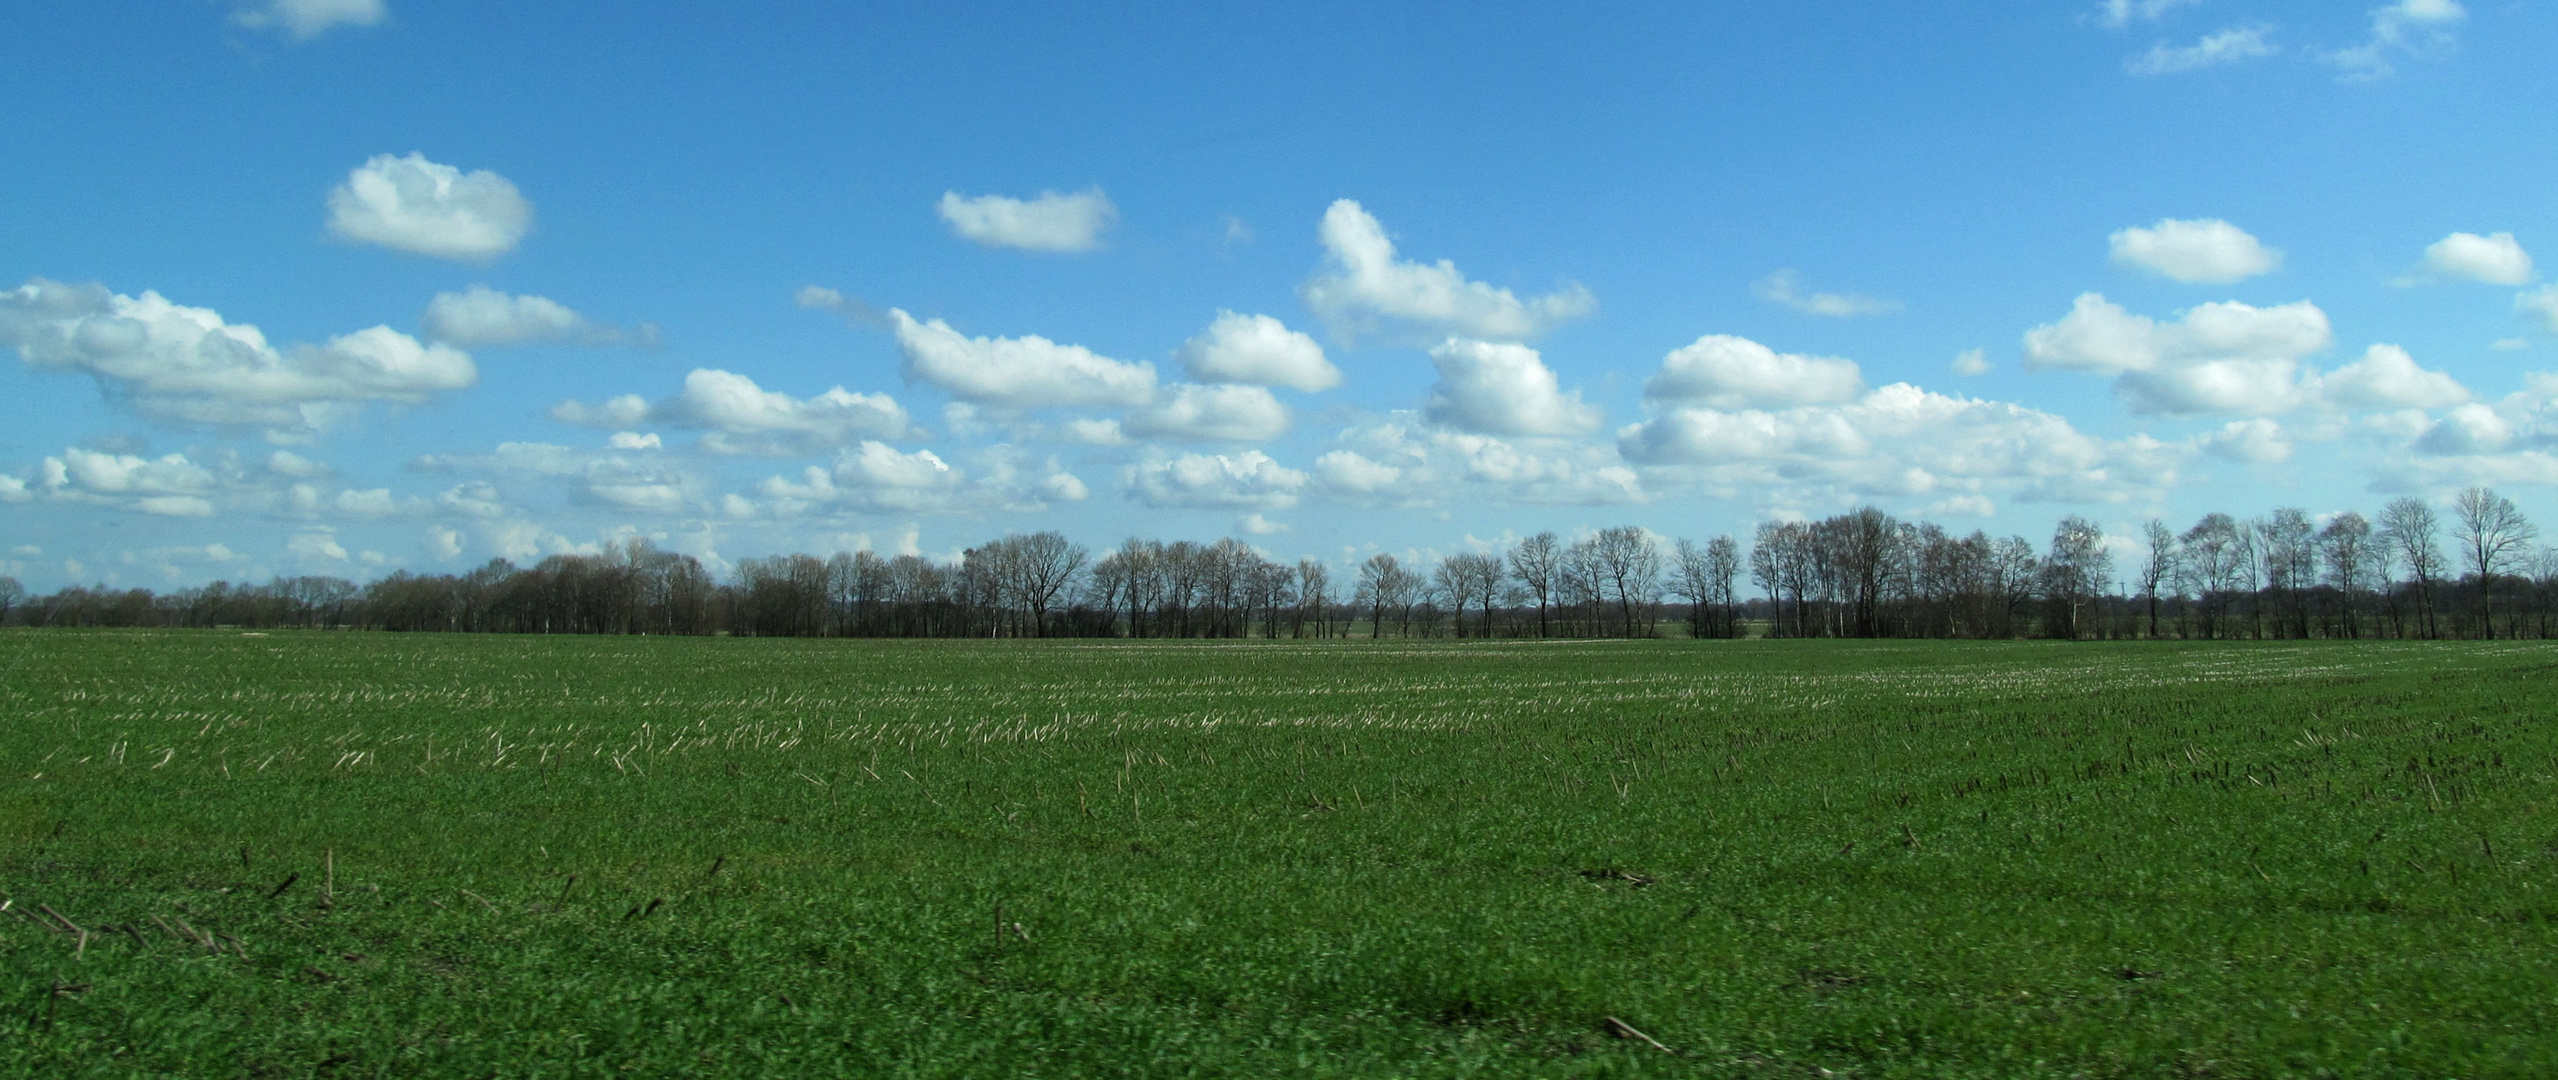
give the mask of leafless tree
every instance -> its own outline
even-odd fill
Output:
[[[2162,590],[2173,587],[2177,579],[2180,554],[2175,533],[2157,518],[2145,521],[2144,530],[2148,549],[2139,573],[2139,585],[2146,604],[2148,621],[2148,637],[2159,637],[2159,612]]]
[[[2318,535],[2317,544],[2327,584],[2336,591],[2342,616],[2341,625],[2343,636],[2356,639],[2361,636],[2360,599],[2370,588],[2376,564],[2371,523],[2359,513],[2348,511],[2335,516]]]
[[[1645,530],[1635,526],[1619,526],[1601,530],[1594,539],[1592,553],[1607,598],[1617,605],[1623,636],[1636,637],[1638,612],[1646,617],[1659,592],[1662,561],[1659,546]]]
[[[2112,561],[2101,528],[2086,518],[2075,515],[2065,517],[2056,529],[2044,570],[2047,591],[2061,617],[2060,635],[2073,639],[2084,636],[2081,612],[2104,594],[2104,584],[2112,578]]]
[[[2521,559],[2527,554],[2537,531],[2511,500],[2484,487],[2474,486],[2463,490],[2454,501],[2457,518],[2455,534],[2468,565],[2468,572],[2477,583],[2481,636],[2494,638],[2493,597],[2497,577],[2517,570]]]
[[[1541,638],[1550,636],[1549,609],[1559,568],[1561,549],[1554,532],[1541,532],[1522,541],[1509,552],[1508,561],[1511,574],[1534,598],[1538,611],[1538,633]]]
[[[2435,609],[2435,589],[2444,569],[2438,542],[2440,526],[2438,514],[2420,498],[2402,497],[2389,503],[2381,513],[2379,537],[2396,562],[2406,567],[2417,594],[2422,635],[2428,638],[2438,637]]]

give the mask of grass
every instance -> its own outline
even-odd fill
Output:
[[[2558,737],[2550,727],[2558,646],[2519,644],[1023,643],[15,631],[0,646],[0,1070],[43,1075],[1780,1076],[2530,1076],[2558,1073]]]

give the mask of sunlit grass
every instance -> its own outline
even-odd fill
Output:
[[[2558,648],[2532,644],[2131,645],[1753,642],[1446,643],[1018,643],[38,632],[0,636],[0,1065],[54,1075],[394,1073],[1657,1075],[2541,1075],[2557,1068],[2558,739],[2548,727]]]

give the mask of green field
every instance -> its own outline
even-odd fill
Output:
[[[46,631],[0,635],[0,1070],[37,1075],[913,1075],[2547,1076],[2558,1072],[2558,645],[2528,644],[1365,643],[992,643]]]

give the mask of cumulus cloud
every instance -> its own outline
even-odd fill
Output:
[[[1156,376],[1152,363],[1117,361],[1079,346],[1060,344],[1036,335],[1014,338],[967,337],[940,320],[918,321],[899,308],[887,313],[910,378],[937,385],[963,401],[1007,408],[1033,408],[1063,406],[1141,406],[1153,398]]]
[[[2550,285],[2516,296],[2516,309],[2518,313],[2539,323],[2546,332],[2558,335],[2558,285]]]
[[[2165,75],[2236,63],[2276,55],[2281,49],[2268,40],[2272,28],[2264,25],[2229,27],[2202,38],[2192,45],[2177,46],[2162,42],[2127,62],[2126,70],[2135,75]]]
[[[2274,270],[2281,265],[2283,255],[2236,226],[2219,219],[2176,220],[2164,218],[2151,228],[2129,227],[2110,235],[2111,260],[2118,265],[2148,270],[2182,283],[2231,283]]]
[[[2401,56],[2427,57],[2445,53],[2457,43],[2451,29],[2467,19],[2467,10],[2456,0],[2398,0],[2372,10],[2370,36],[2360,45],[2326,53],[2320,58],[2340,69],[2347,80],[2368,80],[2384,78],[2394,73],[2394,60]]]
[[[1429,351],[1440,378],[1433,387],[1426,414],[1435,422],[1469,432],[1498,435],[1551,436],[1577,435],[1596,430],[1602,422],[1599,408],[1582,402],[1579,391],[1561,392],[1557,378],[1534,349],[1523,345],[1451,338]]]
[[[2472,403],[2454,407],[2420,437],[2417,443],[2418,448],[2430,454],[2447,455],[2473,455],[2505,450],[2515,439],[2515,425],[2495,409],[2485,404]]]
[[[2111,444],[2086,436],[2061,417],[2017,404],[1943,395],[1900,382],[1873,390],[1853,402],[1769,410],[1680,406],[1617,432],[1620,453],[1639,464],[1697,476],[1710,486],[1818,485],[1857,497],[1953,497],[2002,488],[2025,500],[2122,501],[2154,493],[2173,482],[2175,451],[2141,436]]]
[[[484,261],[514,250],[532,224],[533,208],[512,183],[490,170],[465,173],[452,166],[435,163],[414,152],[404,157],[377,155],[356,169],[328,195],[329,231],[342,238],[439,258]]]
[[[38,471],[41,487],[54,496],[124,507],[163,516],[202,517],[215,513],[210,496],[216,494],[221,484],[213,472],[177,453],[154,459],[68,447],[61,455],[45,458]]]
[[[233,13],[233,21],[240,25],[254,28],[277,27],[296,41],[308,40],[338,26],[368,27],[380,24],[388,15],[384,0],[262,0],[241,6]]]
[[[1124,421],[1124,431],[1140,437],[1211,441],[1256,442],[1273,438],[1287,431],[1290,419],[1287,409],[1268,390],[1260,386],[1182,384],[1171,387],[1152,404],[1129,414]]]
[[[1896,300],[1859,295],[1802,291],[1797,272],[1791,269],[1780,269],[1753,283],[1751,291],[1757,298],[1810,314],[1841,318],[1887,314],[1901,310],[1903,305]]]
[[[1156,507],[1220,507],[1268,510],[1294,507],[1310,481],[1306,473],[1287,468],[1259,450],[1248,450],[1230,455],[1191,454],[1153,458],[1128,470],[1126,487],[1131,496]]]
[[[1522,502],[1596,505],[1638,502],[1648,497],[1636,473],[1604,448],[1573,439],[1508,439],[1429,424],[1410,412],[1399,412],[1342,431],[1339,448],[1321,455],[1314,464],[1314,476],[1324,494],[1348,503],[1433,506],[1473,501]]]
[[[1958,353],[1949,365],[1949,370],[1958,375],[1973,376],[1985,374],[1995,367],[1987,358],[1985,350],[1974,348]]]
[[[1301,332],[1290,330],[1276,318],[1221,310],[1205,332],[1187,341],[1176,354],[1186,370],[1202,382],[1251,384],[1316,392],[1339,385],[1343,377],[1314,339]]]
[[[153,416],[209,423],[263,426],[278,431],[304,431],[343,414],[344,407],[370,401],[416,402],[436,392],[464,389],[476,383],[477,371],[469,355],[444,345],[427,345],[383,325],[337,337],[324,344],[274,349],[254,325],[226,323],[215,310],[176,305],[150,290],[138,298],[111,293],[100,285],[67,285],[39,278],[0,296],[0,343],[16,347],[26,362],[41,369],[89,373],[114,394]]]
[[[945,506],[968,482],[965,473],[929,450],[901,451],[873,439],[842,452],[831,467],[808,467],[796,483],[776,477],[765,481],[759,490],[788,513],[815,506],[838,504],[861,510],[920,510]]]
[[[2250,464],[2273,464],[2288,459],[2293,453],[2293,447],[2278,424],[2269,419],[2255,418],[2231,422],[2218,431],[2205,436],[2198,442],[2206,452],[2225,459]]]
[[[2471,401],[2471,393],[2446,372],[2422,369],[2404,348],[2391,344],[2375,344],[2359,359],[2322,377],[2321,390],[2326,399],[2344,406],[2386,409],[2436,409]]]
[[[570,400],[554,407],[549,414],[561,422],[622,431],[614,437],[616,449],[655,448],[654,437],[627,430],[647,423],[704,431],[703,448],[719,453],[791,456],[815,453],[860,439],[901,437],[911,428],[908,413],[889,395],[852,393],[839,386],[805,400],[762,388],[747,376],[716,369],[696,369],[688,374],[680,394],[652,405],[636,395],[623,395],[592,405]]]
[[[2178,8],[2195,5],[2202,0],[2104,0],[2098,5],[2097,20],[2100,25],[2114,29],[2121,29],[2136,21],[2155,21]]]
[[[980,245],[1059,253],[1085,252],[1099,247],[1101,235],[1117,220],[1118,210],[1098,187],[1070,195],[1047,190],[1031,200],[1023,200],[992,194],[969,197],[946,191],[938,203],[938,213],[957,234]]]
[[[510,294],[475,284],[461,293],[439,293],[430,302],[420,322],[428,339],[469,347],[560,341],[591,345],[629,343],[654,344],[658,335],[654,326],[643,323],[636,332],[594,323],[578,313],[544,296]]]
[[[1356,202],[1345,198],[1330,205],[1318,230],[1328,256],[1325,268],[1300,287],[1301,297],[1307,305],[1345,336],[1390,325],[1429,338],[1445,334],[1511,342],[1536,338],[1563,321],[1591,313],[1597,302],[1586,288],[1572,283],[1549,295],[1523,300],[1509,290],[1466,279],[1449,260],[1425,264],[1400,260],[1382,225]]]
[[[1660,371],[1645,382],[1644,395],[1648,400],[1699,403],[1720,409],[1832,403],[1850,400],[1863,393],[1864,385],[1858,365],[1849,360],[1780,353],[1754,341],[1730,335],[1707,335],[1665,356]]]
[[[2510,232],[2500,232],[2484,236],[2468,233],[2455,232],[2426,247],[2420,270],[2423,278],[2465,280],[2497,285],[2521,285],[2531,280],[2534,268],[2533,261]],[[2419,276],[2411,276],[2400,283],[2413,283]]]
[[[2029,331],[2023,339],[2028,367],[2074,370],[2117,377],[2116,389],[2137,412],[2176,414],[2216,412],[2271,413],[2299,402],[2298,359],[2329,346],[2332,332],[2326,315],[2307,300],[2263,309],[2234,301],[2204,304],[2183,312],[2177,322],[2161,323],[2146,316],[2134,315],[2093,292],[2078,297],[2069,316]]]

